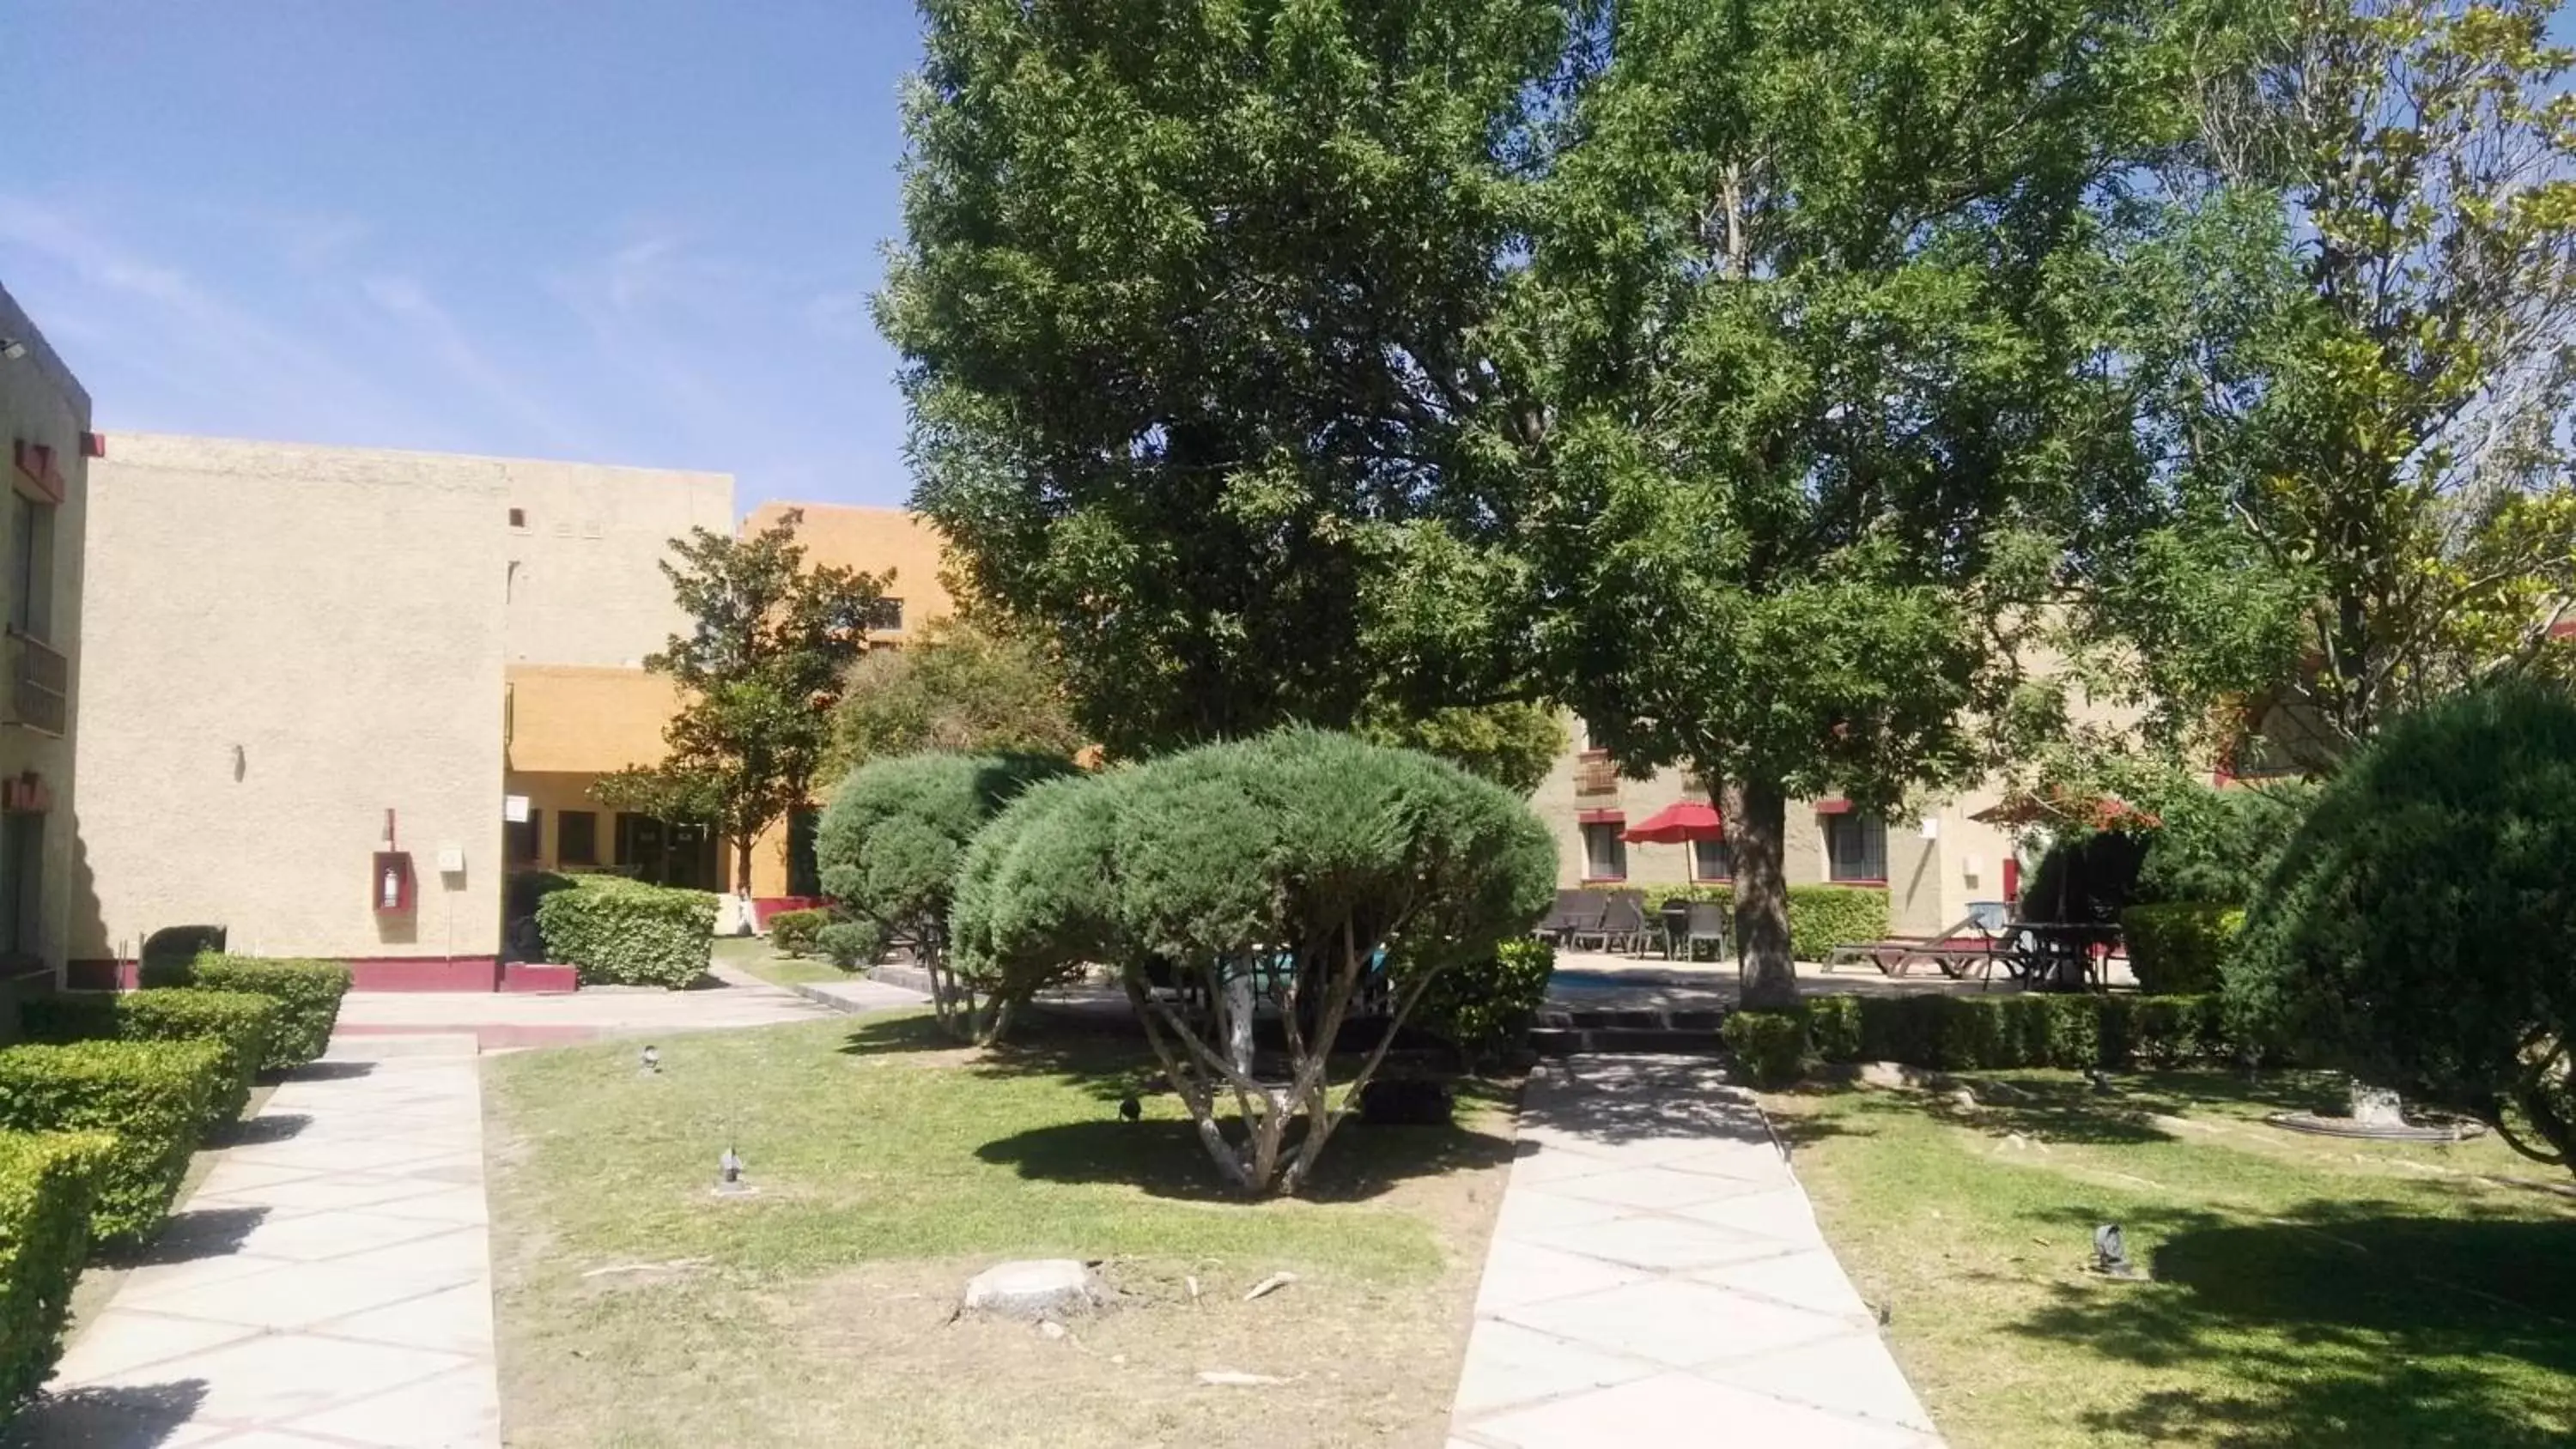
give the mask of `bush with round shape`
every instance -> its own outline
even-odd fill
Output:
[[[1721,1037],[1734,1056],[1739,1069],[1751,1085],[1767,1090],[1793,1084],[1803,1073],[1808,1042],[1806,1017],[1797,1012],[1736,1011],[1727,1016],[1721,1027]]]
[[[952,978],[947,968],[946,935],[959,870],[969,843],[1007,804],[1033,783],[1073,772],[1070,762],[1050,756],[978,755],[934,752],[875,760],[853,771],[836,791],[818,826],[815,848],[821,883],[843,913],[875,924],[888,939],[908,939],[932,981],[935,1010],[942,1025],[959,1036],[973,1036],[990,1008],[980,1004],[970,985]]]
[[[0,1424],[48,1378],[59,1356],[73,1288],[87,1255],[96,1182],[115,1145],[107,1133],[0,1133]]]
[[[2576,1169],[2576,915],[2576,698],[2561,686],[2518,681],[2482,687],[2393,722],[2328,783],[2253,904],[2227,988],[2231,1011],[2247,1028],[2301,1047],[2303,1056],[2428,1103],[2485,1117],[2525,1154]]]
[[[950,917],[950,967],[956,978],[987,1003],[976,1034],[987,1042],[1006,1031],[1012,1012],[1040,990],[1078,977],[1088,964],[1110,962],[1117,947],[1110,864],[1122,774],[1062,776],[1031,785],[975,836],[961,861]]]
[[[873,963],[882,951],[883,935],[875,923],[866,921],[844,921],[826,925],[815,934],[815,947],[831,964],[844,971],[855,971]]]
[[[2146,903],[2193,902],[2226,906],[2248,905],[2315,801],[2316,787],[2301,781],[2269,781],[2223,789],[2196,782],[2156,794],[2154,805],[2158,823],[2145,831],[2146,850],[2136,881],[2136,898]]]
[[[209,1100],[207,1129],[237,1120],[263,1067],[283,1012],[277,1000],[253,993],[193,988],[157,988],[125,993],[71,992],[21,1000],[19,1011],[24,1038],[39,1042],[198,1040],[216,1043],[224,1052],[224,1079],[221,1089]]]
[[[801,958],[816,949],[817,934],[832,922],[830,913],[822,909],[797,909],[778,912],[770,918],[768,932],[772,948],[792,958]]]
[[[1469,1069],[1504,1057],[1521,1044],[1544,1001],[1555,958],[1554,946],[1532,936],[1500,941],[1490,955],[1451,966],[1429,981],[1410,1021],[1416,1029],[1453,1045]]]
[[[2122,913],[2121,922],[2131,970],[2142,992],[2155,995],[2204,993],[2219,990],[2227,963],[2242,933],[2246,912],[2240,907],[2188,901],[2133,905]]]
[[[177,966],[143,967],[140,983],[145,987],[182,986],[265,996],[276,1002],[280,1011],[272,1029],[264,1070],[285,1070],[317,1059],[326,1051],[342,1000],[351,985],[351,972],[344,963],[329,960],[230,956],[210,953]]]
[[[179,982],[156,982],[153,978],[156,972],[183,975],[190,964],[203,954],[222,954],[227,944],[227,929],[220,925],[179,925],[160,928],[146,936],[139,953],[139,970],[143,985],[175,984]]]
[[[549,960],[575,966],[580,985],[649,985],[675,990],[689,987],[705,974],[710,964],[717,899],[707,892],[656,886],[611,876],[581,876],[576,888],[547,894],[536,909]]]
[[[97,1246],[126,1247],[146,1241],[163,1222],[201,1138],[209,1100],[227,1086],[224,1050],[204,1041],[86,1041],[66,1044],[26,1044],[0,1050],[0,1129],[24,1132],[92,1131],[112,1134],[114,1142],[98,1176],[90,1235]]]

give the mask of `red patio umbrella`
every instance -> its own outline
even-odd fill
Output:
[[[1638,825],[1622,832],[1627,842],[1672,844],[1724,838],[1723,819],[1711,804],[1697,801],[1683,801],[1668,807]]]

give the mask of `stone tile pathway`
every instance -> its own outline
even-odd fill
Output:
[[[1939,1449],[1934,1428],[1878,1334],[1875,1319],[1822,1239],[1807,1200],[1751,1099],[1701,1059],[1578,1057],[1547,1065],[1527,1085],[1519,1148],[1488,1254],[1451,1426],[1451,1449],[1670,1449],[1702,1445],[1773,1449]]]
[[[12,1445],[186,1448],[203,1445],[292,1449],[483,1449],[500,1444],[475,1040],[470,1036],[408,1037],[375,1043],[342,1039],[327,1058],[276,1089],[151,1250],[72,1345],[43,1399],[12,1425]]]

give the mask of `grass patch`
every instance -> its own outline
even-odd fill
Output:
[[[639,1077],[627,1044],[521,1053],[493,1060],[487,1094],[504,1401],[512,1444],[830,1444],[1124,1446],[1131,1445],[1440,1444],[1474,1287],[1511,1148],[1493,1102],[1470,1102],[1455,1129],[1345,1127],[1332,1144],[1313,1200],[1245,1204],[1222,1195],[1174,1097],[1145,1095],[1142,1123],[1119,1121],[1115,1102],[1148,1078],[1140,1043],[1096,1037],[977,1054],[952,1048],[924,1015],[908,1013],[675,1037],[661,1044],[662,1075]],[[1026,1326],[949,1319],[956,1294],[973,1271],[1006,1257],[1096,1258],[1129,1301],[1050,1342]],[[759,1196],[725,1201],[707,1192],[728,1138],[737,1144]],[[1293,1380],[1278,1389],[1206,1389],[1195,1373],[1226,1367]],[[1242,1292],[1281,1268],[1302,1281],[1249,1305]]]
[[[2101,1097],[2070,1073],[2028,1072],[1966,1077],[1984,1105],[1968,1111],[1935,1094],[1813,1091],[1767,1097],[1830,1239],[1866,1297],[1889,1308],[1894,1351],[1950,1442],[1959,1448],[2178,1444],[2280,1449],[2312,1445],[2509,1448],[2576,1443],[2576,1201],[2557,1192],[2570,1181],[2488,1140],[2445,1146],[2354,1143],[2296,1136],[2262,1124],[2263,1113],[2332,1099],[2329,1083],[2290,1076],[2252,1086],[2226,1073],[2172,1073],[2121,1079],[2118,1095]],[[2118,1221],[2152,1283],[2121,1284],[2084,1273],[2094,1224]]]
[[[841,983],[859,979],[858,974],[841,970],[819,956],[792,958],[776,952],[764,936],[717,938],[713,948],[713,960],[736,967],[773,984],[783,986],[822,983]]]

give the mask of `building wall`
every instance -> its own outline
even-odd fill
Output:
[[[49,562],[39,576],[43,641],[64,657],[68,700],[64,733],[58,736],[18,722],[14,706],[0,713],[13,722],[0,725],[0,776],[21,780],[32,771],[50,807],[43,812],[33,931],[34,952],[20,954],[12,942],[0,942],[0,978],[35,975],[60,985],[73,934],[80,803],[75,794],[78,703],[81,684],[85,583],[84,560],[89,486],[83,440],[91,425],[91,398],[14,299],[0,288],[0,338],[24,344],[25,356],[0,359],[0,435],[10,452],[0,465],[11,469],[11,488],[29,487],[15,474],[18,442],[49,447],[63,498],[51,505]],[[15,598],[20,551],[15,502],[0,518],[0,577]],[[13,640],[0,658],[14,672],[22,648]],[[7,701],[10,675],[0,675],[0,702]]]
[[[86,906],[72,933],[75,957],[130,958],[148,932],[171,924],[224,924],[236,950],[355,959],[494,956],[499,934],[507,508],[514,467],[503,460],[117,433],[93,469],[85,685],[78,702]],[[389,808],[416,874],[416,907],[408,916],[380,916],[371,908],[372,858]],[[462,854],[462,872],[438,870],[443,848]]]
[[[658,565],[670,556],[669,542],[701,527],[722,535],[732,527],[733,485],[730,475],[524,460],[499,460],[506,494],[509,662],[640,668],[642,659],[689,625]]]

